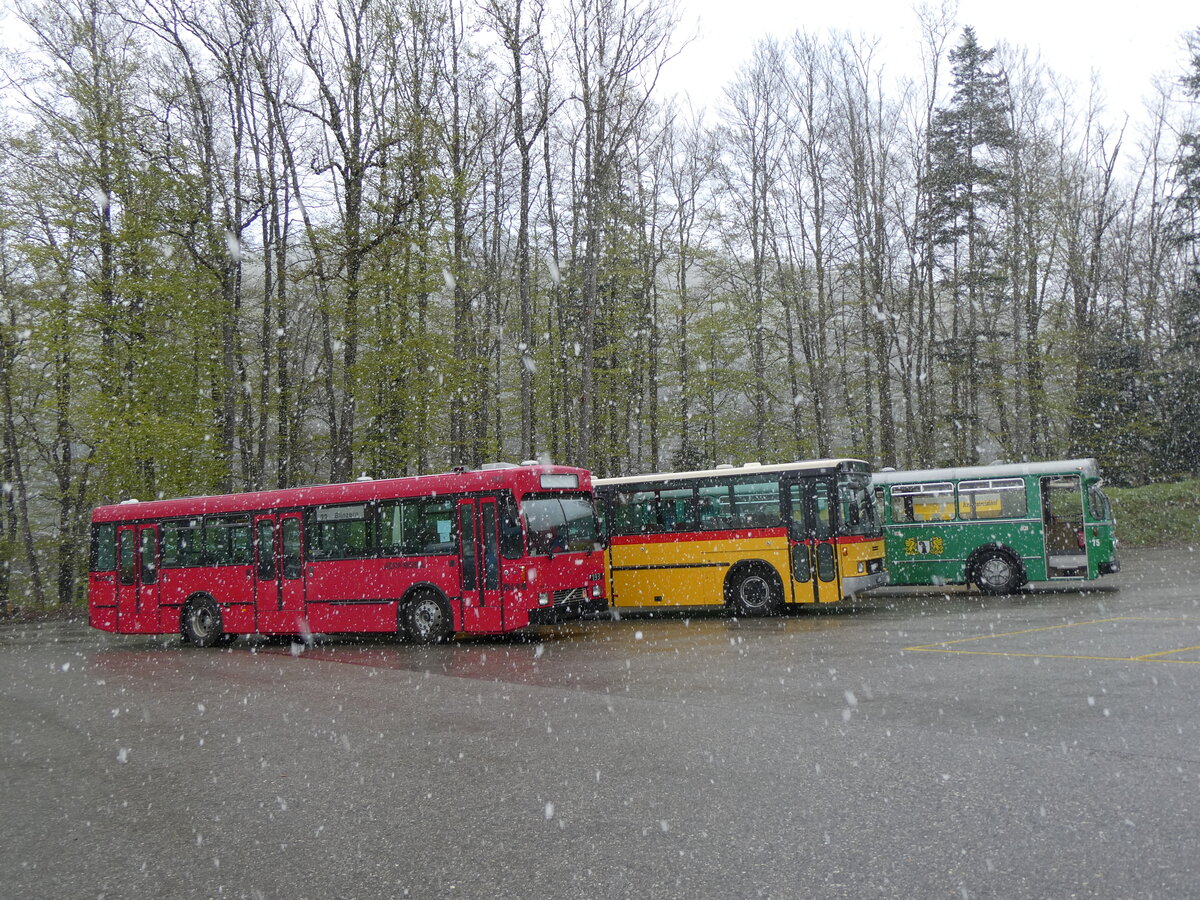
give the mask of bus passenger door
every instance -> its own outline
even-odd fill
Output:
[[[305,633],[308,629],[305,620],[305,589],[302,550],[302,518],[300,512],[255,516],[254,527],[256,602],[259,630],[268,633]]]
[[[501,630],[503,626],[503,614],[500,585],[499,519],[497,502],[494,498],[462,499],[458,506],[458,526],[461,564],[460,577],[462,629],[469,632],[488,632]]]
[[[122,633],[155,633],[159,631],[158,574],[158,529],[156,525],[132,526],[121,525],[117,533],[118,571],[117,602],[118,610],[118,631]]]
[[[825,478],[814,479],[810,478],[789,484],[789,545],[796,602],[830,603],[840,600],[842,595],[835,540],[834,511],[832,482]]]
[[[1086,546],[1083,498],[1079,475],[1044,476],[1041,480],[1041,494],[1045,552],[1047,561],[1048,578],[1080,578],[1088,576],[1088,563]]]

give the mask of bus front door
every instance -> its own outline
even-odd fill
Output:
[[[305,588],[302,549],[302,517],[300,512],[255,516],[254,523],[256,606],[258,617],[258,630],[267,633],[306,634],[308,630],[305,613]]]
[[[789,544],[795,602],[831,603],[841,599],[842,593],[833,519],[833,483],[827,478],[808,478],[789,484],[789,504],[790,512],[788,524]]]
[[[154,633],[159,631],[158,556],[158,527],[154,525],[121,525],[117,533],[118,573],[117,599],[118,631],[122,633]]]
[[[1046,476],[1040,480],[1045,551],[1048,578],[1088,578],[1088,558],[1086,546],[1083,496],[1079,475]]]
[[[495,498],[461,499],[458,506],[458,527],[460,546],[460,582],[462,617],[462,630],[469,632],[490,632],[503,630],[503,613],[500,574],[499,526],[498,507]]]

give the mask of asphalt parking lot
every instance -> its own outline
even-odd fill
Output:
[[[0,895],[15,897],[1192,897],[1200,880],[1200,547],[1126,554],[1118,577],[995,599],[964,590],[881,592],[835,608],[743,621],[712,615],[592,622],[424,649],[387,639],[322,638],[310,646],[243,639],[220,651],[181,647],[177,639],[106,636],[72,621],[0,625]]]

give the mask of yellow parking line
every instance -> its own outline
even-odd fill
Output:
[[[1144,617],[1115,617],[1104,619],[1027,629],[1018,631],[998,633],[990,633],[969,638],[959,639],[906,648],[906,650],[915,650],[937,649],[952,645],[988,639],[1019,635],[1089,625],[1120,621],[1154,621]],[[971,652],[969,651],[956,651],[960,652]]]
[[[1046,659],[1074,659],[1079,660],[1125,662],[1142,661],[1190,665],[1200,665],[1200,660],[1178,660],[1161,658],[1175,654],[1200,650],[1199,646],[1128,657],[1114,657],[1078,654],[1064,654],[950,649],[955,645],[988,639],[1015,636],[1081,626],[1123,621],[1177,622],[1187,620],[1180,618],[1164,618],[1124,616],[1027,629],[1016,631],[984,634],[973,637],[904,648],[905,652],[934,652],[970,655],[981,655]]]
[[[1133,658],[1139,660],[1152,660],[1155,658],[1180,653],[1200,650],[1200,646],[1194,646],[1173,650],[1163,651],[1156,653],[1142,655]]]

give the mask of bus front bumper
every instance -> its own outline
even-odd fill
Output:
[[[529,613],[529,622],[531,626],[557,624],[574,621],[608,613],[608,600],[602,597],[588,599],[574,600],[550,606],[531,609]]]
[[[849,596],[876,588],[888,585],[890,581],[889,575],[886,571],[867,575],[843,577],[842,582],[843,595]]]

